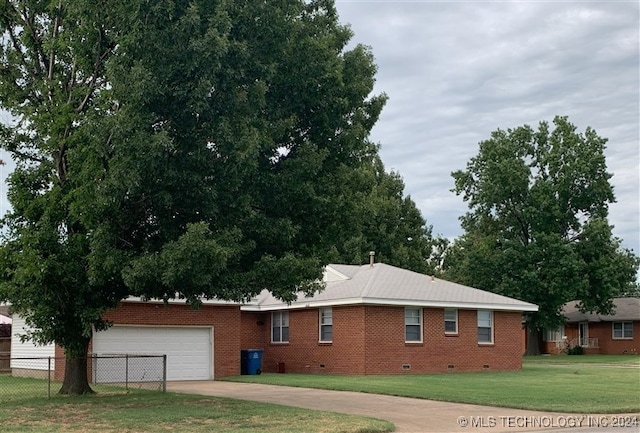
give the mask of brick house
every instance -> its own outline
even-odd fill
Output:
[[[640,298],[614,298],[612,301],[614,305],[614,312],[610,315],[601,315],[593,313],[583,313],[579,310],[577,301],[568,302],[563,307],[563,313],[566,320],[565,325],[556,329],[546,330],[543,336],[544,344],[543,349],[544,353],[555,354],[563,353],[567,347],[582,346],[585,354],[640,354]]]
[[[262,370],[266,372],[361,374],[430,373],[453,371],[515,370],[521,369],[522,343],[522,313],[537,311],[536,305],[383,264],[367,265],[328,265],[325,272],[326,289],[312,297],[300,297],[291,304],[283,303],[264,290],[253,302],[241,308],[242,348],[263,348]]]
[[[106,331],[95,333],[90,348],[93,354],[167,354],[167,380],[209,380],[240,374],[242,349],[263,349],[262,371],[278,371],[349,374],[423,373],[453,371],[520,370],[522,352],[521,329],[522,312],[537,311],[535,305],[379,263],[365,266],[328,265],[325,272],[326,289],[310,298],[301,297],[290,305],[282,303],[265,291],[249,303],[242,305],[230,302],[205,300],[200,309],[193,309],[182,301],[160,302],[129,298],[103,317],[114,324]],[[56,345],[38,346],[20,341],[18,334],[25,332],[24,319],[14,316],[14,335],[12,339],[12,352],[15,357],[52,357],[36,361],[11,360],[14,375],[43,376],[51,365],[56,379],[62,379],[64,372],[64,357],[62,349]]]

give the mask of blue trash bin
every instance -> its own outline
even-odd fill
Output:
[[[261,375],[261,366],[263,350],[261,349],[247,349],[241,351],[241,375]]]

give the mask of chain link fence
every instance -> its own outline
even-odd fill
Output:
[[[162,392],[166,392],[166,373],[167,359],[165,355],[117,354],[90,355],[87,359],[87,371],[89,383],[94,391],[101,393],[127,393],[135,389],[153,390]],[[64,373],[65,357],[36,357],[30,358],[13,357],[0,353],[0,365],[8,367],[0,372],[0,405],[3,401],[39,397],[51,397],[60,391]]]

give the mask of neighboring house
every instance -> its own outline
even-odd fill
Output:
[[[254,302],[242,307],[242,348],[264,348],[262,368],[266,372],[361,374],[431,373],[454,371],[513,370],[521,369],[522,345],[522,313],[538,311],[536,305],[391,266],[379,263],[371,265],[329,265],[325,272],[326,289],[312,297],[300,297],[291,304],[282,303],[265,290]]]
[[[565,352],[567,348],[578,346],[583,347],[584,353],[593,354],[640,354],[640,298],[613,298],[614,309],[612,315],[601,315],[594,313],[581,313],[577,306],[579,301],[572,301],[564,305],[563,311],[566,321],[564,326],[554,330],[546,330],[543,336],[544,342],[544,349],[546,353],[556,354]]]
[[[147,302],[131,297],[103,316],[114,325],[106,331],[95,333],[90,350],[96,354],[167,354],[167,380],[210,380],[241,373],[241,349],[263,349],[262,371],[274,371],[355,374],[421,373],[455,371],[520,370],[522,353],[521,324],[522,312],[538,311],[535,305],[383,264],[365,266],[329,265],[325,271],[326,289],[310,298],[301,297],[290,305],[278,301],[265,291],[250,303],[243,305],[220,301],[204,301],[200,309],[193,309],[183,302],[173,301],[166,305],[159,301]],[[21,343],[17,334],[24,333],[24,321],[14,315],[14,349],[17,356],[33,356],[56,357],[54,378],[61,379],[64,373],[63,349],[53,345],[39,348],[30,343]],[[49,360],[42,360],[34,372],[41,372]],[[23,375],[26,366],[16,364],[15,368]]]
[[[26,334],[32,329],[25,324],[25,319],[15,313],[12,317],[13,321],[12,325],[11,344],[10,352],[11,356],[10,366],[13,376],[26,377],[47,378],[49,369],[55,370],[55,348],[54,344],[44,345],[45,346],[36,345],[30,342],[22,342],[20,337]]]

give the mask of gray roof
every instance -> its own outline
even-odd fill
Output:
[[[309,298],[300,293],[297,300],[290,304],[284,303],[265,290],[250,303],[241,308],[245,311],[264,311],[286,309],[359,304],[416,306],[425,307],[483,309],[513,311],[538,311],[538,306],[504,296],[462,285],[381,263],[372,265],[349,265],[331,264],[326,267],[324,279],[326,286],[324,290]]]
[[[587,321],[591,322],[610,321],[627,321],[640,320],[640,298],[614,298],[612,301],[614,305],[614,310],[612,315],[601,315],[594,313],[583,313],[578,310],[578,301],[572,301],[565,304],[563,308],[563,312],[568,322],[582,322]]]

